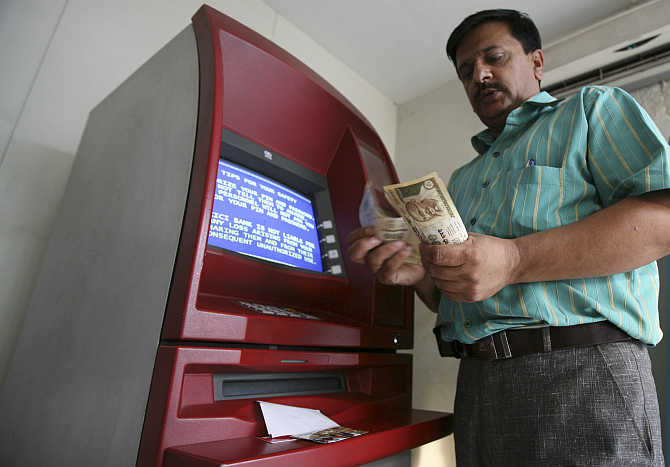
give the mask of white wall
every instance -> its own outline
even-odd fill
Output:
[[[0,383],[12,353],[39,265],[89,111],[136,69],[189,23],[192,15],[203,2],[198,0],[1,0],[0,5],[0,153]],[[353,103],[375,127],[392,155],[394,151],[396,132],[396,107],[390,100],[260,0],[213,0],[208,2],[213,7],[245,24],[285,48],[319,73]]]

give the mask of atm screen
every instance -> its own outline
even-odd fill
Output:
[[[312,271],[323,272],[319,242],[312,200],[292,189],[260,174],[224,160],[219,160],[215,192],[208,241],[209,245],[256,258],[280,264]]]

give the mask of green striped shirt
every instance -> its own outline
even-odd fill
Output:
[[[670,187],[669,153],[667,143],[645,111],[623,90],[605,87],[586,87],[578,95],[559,101],[542,91],[509,114],[503,132],[495,139],[488,129],[474,136],[471,141],[479,155],[452,175],[448,188],[469,231],[505,238],[514,238],[578,221],[624,198]],[[650,344],[657,344],[662,336],[658,316],[659,279],[656,261],[629,272],[603,277],[517,284],[509,285],[487,300],[474,303],[458,303],[442,297],[437,321],[444,339],[469,343],[506,328],[545,323],[556,327],[609,320],[635,338]]]

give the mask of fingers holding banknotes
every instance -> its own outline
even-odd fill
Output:
[[[445,184],[435,171],[425,176],[402,183],[383,186],[387,201],[402,218],[382,218],[383,222],[402,220],[415,234],[414,238],[421,241],[421,259],[415,254],[411,261],[406,261],[409,255],[408,244],[394,234],[398,226],[394,224],[382,224],[378,218],[375,227],[360,228],[349,236],[350,256],[353,261],[366,264],[382,284],[413,285],[430,308],[434,310],[439,302],[439,292],[449,299],[460,302],[475,302],[489,298],[507,285],[515,282],[520,263],[520,253],[514,241],[474,233],[469,235]]]
[[[381,283],[389,285],[414,285],[424,277],[425,269],[420,265],[405,262],[411,253],[411,246],[403,241],[393,241],[384,243],[375,236],[375,227],[363,227],[352,232],[347,238],[349,258],[353,261],[361,264],[365,264]]]
[[[516,267],[518,263],[518,251],[512,241],[495,237],[471,233],[468,240],[460,244],[442,245],[434,245],[422,244],[420,248],[423,263],[436,286],[445,297],[458,302],[476,302],[489,298],[505,286],[515,282],[514,277]]]
[[[367,227],[362,227],[350,233],[347,238],[348,252],[350,259],[355,262],[361,264],[365,264],[365,257],[370,251],[380,245],[383,242],[375,236],[375,226],[369,226]]]
[[[420,249],[423,266],[404,262],[411,250],[405,242],[395,241],[384,243],[374,235],[374,226],[356,230],[348,237],[349,255],[352,261],[365,264],[381,283],[392,285],[415,285],[423,279],[427,272],[435,286],[445,297],[458,302],[477,302],[491,297],[505,286],[515,282],[516,269],[519,263],[519,254],[512,240],[471,233],[466,241],[460,244],[438,245],[421,244]]]

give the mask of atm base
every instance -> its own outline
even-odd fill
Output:
[[[234,466],[257,466],[270,467],[289,466],[293,467],[304,466],[335,467],[358,466],[373,462],[372,466],[394,466],[405,465],[408,450],[440,438],[452,432],[453,418],[451,414],[420,410],[395,411],[382,419],[369,419],[357,421],[355,428],[366,430],[367,434],[347,440],[328,444],[321,444],[300,440],[271,444],[254,437],[240,438],[173,447],[166,450],[162,467],[207,467]]]

